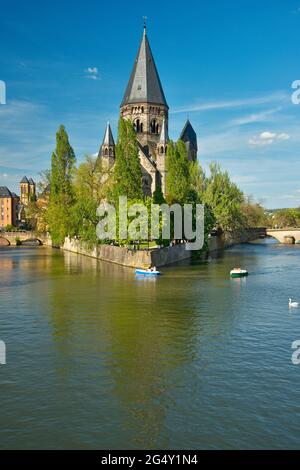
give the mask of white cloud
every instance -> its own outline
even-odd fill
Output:
[[[290,139],[290,135],[286,133],[277,133],[266,131],[265,131],[260,134],[249,139],[248,143],[252,146],[263,146],[272,145],[274,142],[279,141],[285,141]]]
[[[277,139],[280,140],[289,140],[290,138],[290,136],[289,135],[285,133],[280,133],[282,134],[277,135]]]
[[[99,71],[97,67],[88,67],[86,70],[85,68],[86,78],[94,80],[98,80],[100,78],[99,75]]]
[[[87,72],[93,74],[98,74],[98,68],[96,67],[88,67]]]

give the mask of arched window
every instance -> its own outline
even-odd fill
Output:
[[[159,134],[159,126],[157,123],[156,128],[156,134]]]
[[[165,153],[164,152],[164,147],[161,147],[161,154]]]
[[[156,131],[157,126],[156,121],[157,120],[153,119],[150,124],[150,132],[154,134],[158,131]]]
[[[142,106],[141,108],[141,112],[144,113],[144,107]]]
[[[143,123],[141,123],[140,126],[140,131],[142,134],[143,130]]]
[[[111,147],[109,150],[109,156],[113,156],[113,150]]]
[[[108,150],[109,149],[105,148],[105,153],[104,151],[105,156],[108,156]]]

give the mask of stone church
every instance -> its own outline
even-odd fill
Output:
[[[168,131],[169,121],[169,109],[155,63],[147,36],[146,27],[144,27],[144,32],[131,75],[120,108],[120,116],[131,121],[134,126],[137,136],[142,173],[142,181],[144,194],[151,196],[159,184],[166,195],[166,154],[169,137]],[[113,166],[115,161],[115,143],[110,125],[108,123],[98,157],[109,166]],[[187,148],[188,158],[192,161],[197,160],[197,135],[188,119],[179,138],[184,142]]]

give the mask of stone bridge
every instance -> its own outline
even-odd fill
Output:
[[[16,231],[14,232],[0,232],[0,246],[8,246],[12,245],[13,246],[25,244],[34,243],[34,242],[39,245],[43,245],[47,239],[47,234],[41,235],[42,234],[37,235],[37,234],[31,231]]]
[[[280,243],[287,244],[294,244],[300,242],[300,228],[288,228],[286,229],[267,229],[266,234],[266,235],[274,238],[280,242]]]

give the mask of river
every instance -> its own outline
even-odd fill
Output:
[[[133,270],[69,253],[42,247],[0,248],[0,339],[6,343],[8,364],[0,366],[0,449],[9,449],[261,449],[300,448],[300,367],[292,364],[292,342],[300,338],[300,310],[288,310],[288,298],[300,299],[300,245],[286,246],[267,240],[228,249],[221,257],[202,264],[182,265],[163,269],[163,275],[157,279],[136,279]],[[236,263],[247,268],[251,275],[245,280],[230,280],[229,272]]]

